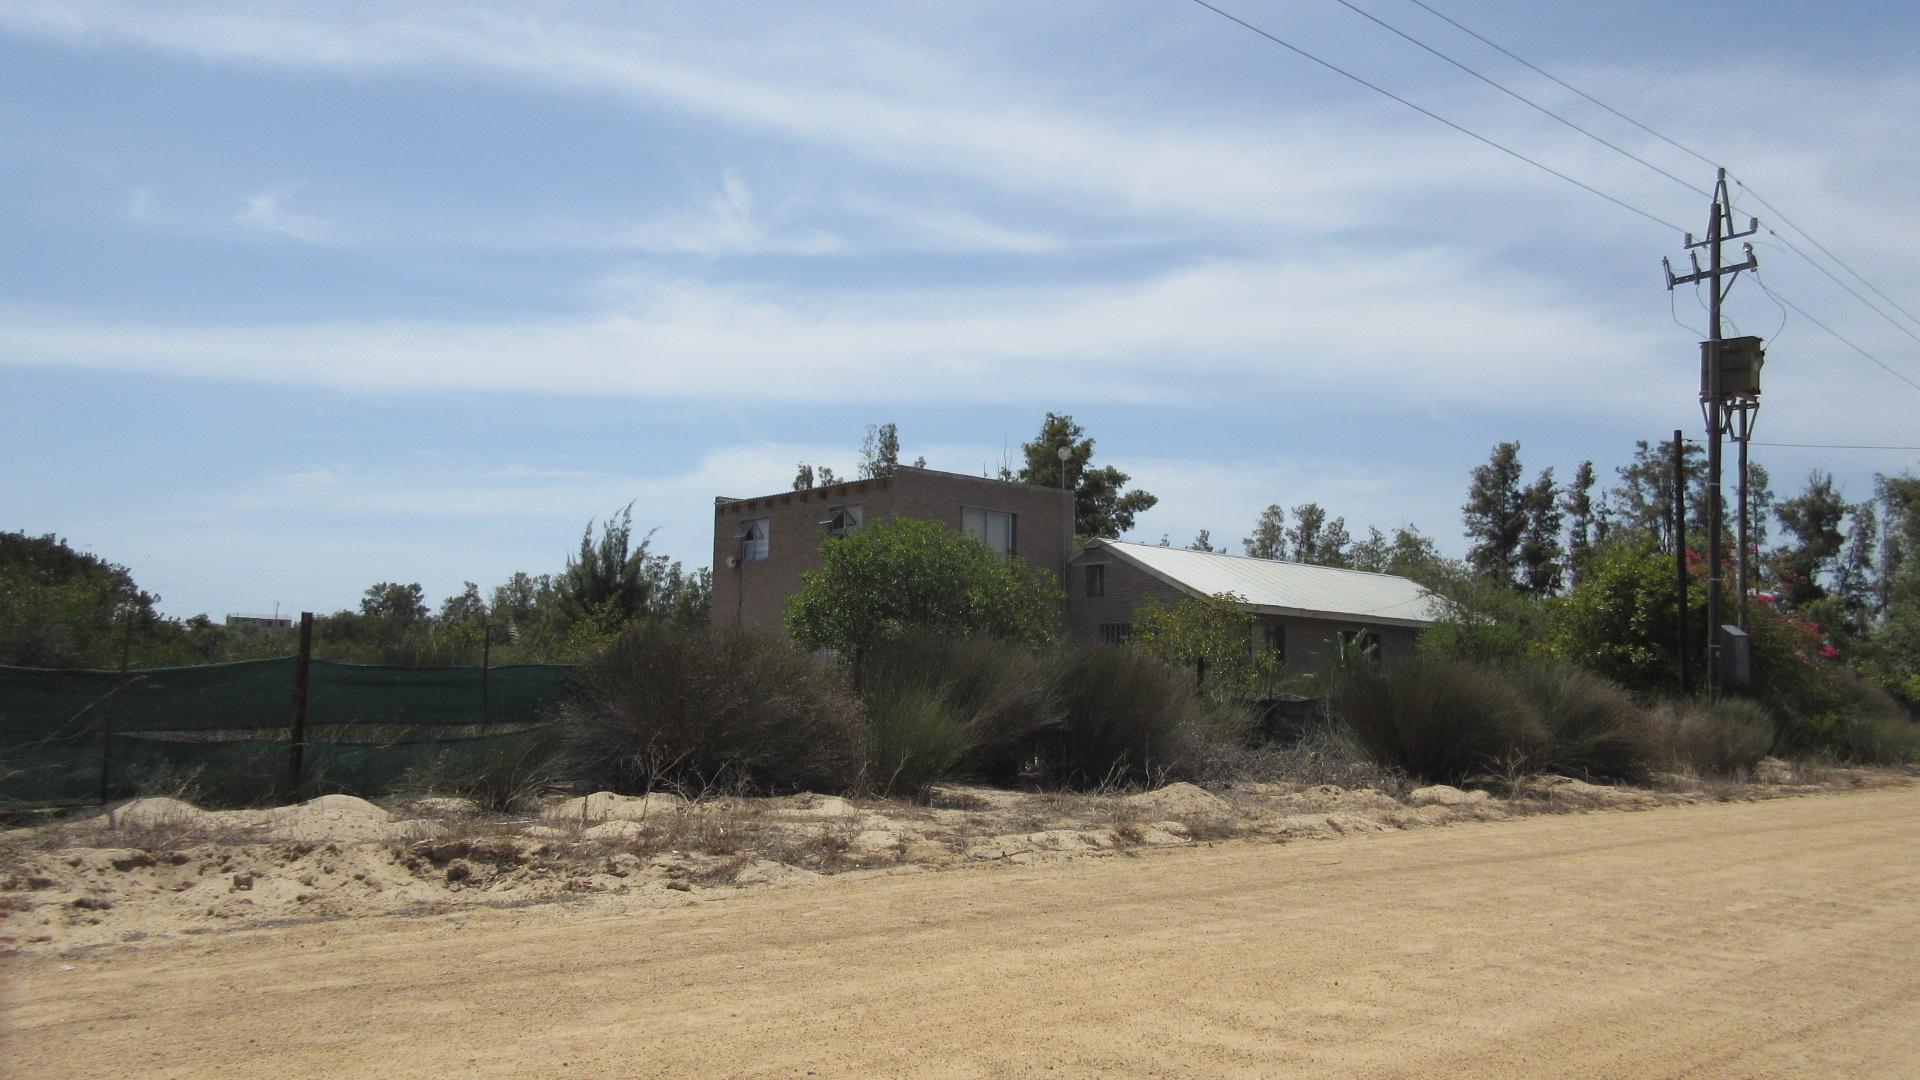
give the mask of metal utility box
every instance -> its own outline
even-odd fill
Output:
[[[1720,663],[1721,687],[1729,689],[1741,689],[1752,685],[1752,672],[1750,642],[1747,632],[1732,624],[1725,624],[1720,627]]]
[[[1722,397],[1756,397],[1760,394],[1761,374],[1765,353],[1762,339],[1758,337],[1738,337],[1721,340],[1719,347]],[[1703,399],[1710,397],[1711,358],[1713,351],[1713,342],[1701,342],[1701,395]]]

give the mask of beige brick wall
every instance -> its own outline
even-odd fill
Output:
[[[787,599],[800,588],[803,572],[821,567],[820,545],[825,533],[820,526],[835,506],[860,505],[868,522],[903,516],[937,521],[957,532],[962,529],[962,510],[971,507],[1015,514],[1014,555],[1059,577],[1064,567],[1071,530],[1065,494],[1057,490],[939,471],[902,467],[889,477],[719,503],[715,507],[713,562],[713,619],[716,625],[738,625],[779,631]],[[768,559],[744,562],[730,570],[726,561],[740,550],[736,535],[743,521],[765,518],[769,526]]]

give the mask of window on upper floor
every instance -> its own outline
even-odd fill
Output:
[[[839,538],[844,537],[861,527],[864,521],[864,510],[861,504],[833,507],[823,524],[828,536]]]
[[[1083,567],[1084,575],[1084,589],[1086,597],[1099,597],[1104,596],[1106,579],[1106,564],[1089,564]]]
[[[962,525],[965,535],[982,542],[998,554],[1005,556],[1015,554],[1015,514],[978,508],[962,508]]]
[[[742,562],[764,560],[769,557],[769,520],[762,518],[743,521],[736,535],[740,546],[739,558]]]

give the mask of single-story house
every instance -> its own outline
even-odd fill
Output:
[[[1330,661],[1342,641],[1365,648],[1384,662],[1410,658],[1418,632],[1442,617],[1440,601],[1416,583],[1402,576],[1111,540],[1095,540],[1071,561],[1067,586],[1067,626],[1075,640],[1119,642],[1131,635],[1136,607],[1150,599],[1168,606],[1189,598],[1236,594],[1255,621],[1253,646],[1280,651],[1289,668],[1310,669]]]

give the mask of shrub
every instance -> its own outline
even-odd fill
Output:
[[[951,777],[971,747],[968,719],[962,710],[936,687],[915,686],[869,699],[867,785],[876,794],[923,798],[934,783]]]
[[[1283,667],[1278,652],[1264,648],[1248,648],[1256,633],[1256,618],[1245,610],[1245,598],[1228,591],[1213,596],[1188,598],[1168,607],[1150,597],[1135,609],[1131,645],[1149,653],[1171,668],[1198,669],[1205,677],[1196,680],[1207,697],[1220,702],[1247,701],[1270,696]]]
[[[1663,701],[1644,716],[1642,738],[1652,756],[1653,763],[1665,769],[1705,776],[1745,776],[1769,751],[1773,743],[1773,721],[1766,709],[1750,701],[1728,698],[1716,704],[1677,700]]]
[[[869,652],[863,664],[863,689],[870,713],[886,713],[891,699],[904,695],[934,695],[952,707],[964,732],[964,749],[947,776],[1007,784],[1017,778],[1033,758],[1041,739],[1060,725],[1048,654],[1042,650],[1009,642],[914,635],[884,643]]]
[[[1006,561],[984,545],[933,521],[901,518],[868,524],[848,536],[823,540],[823,568],[803,574],[801,590],[789,599],[784,620],[795,641],[809,647],[831,648],[854,657],[880,643],[918,633],[950,637],[986,637],[1037,644],[1055,640],[1054,620],[1061,595],[1049,575],[1017,560]]]
[[[1334,681],[1333,710],[1372,760],[1428,782],[1460,783],[1519,757],[1529,763],[1545,760],[1551,738],[1537,711],[1507,675],[1495,668],[1470,662],[1440,658],[1425,658],[1414,663],[1390,668],[1356,668],[1341,672]]]
[[[1539,767],[1592,780],[1640,781],[1646,779],[1652,753],[1645,739],[1644,711],[1622,686],[1570,665],[1541,660],[1515,664],[1508,672],[1516,688],[1537,713],[1549,741]]]
[[[1898,701],[1881,689],[1837,667],[1831,672],[1833,705],[1810,716],[1788,712],[1779,727],[1778,744],[1785,753],[1824,757],[1858,764],[1902,764],[1920,761],[1920,723],[1915,723]]]
[[[1145,653],[1127,646],[1064,647],[1055,655],[1052,681],[1059,711],[1060,727],[1041,741],[1038,760],[1047,779],[1070,786],[1107,786],[1132,783],[1153,783],[1195,776],[1211,744],[1246,741],[1252,718],[1240,711],[1201,700],[1184,673],[1170,669]]]
[[[846,687],[841,674],[772,636],[736,629],[675,627],[650,621],[633,626],[578,670],[572,690],[559,712],[564,776],[621,793],[668,785],[688,792],[733,785],[761,791],[845,789],[859,773],[865,734],[858,702]]]

